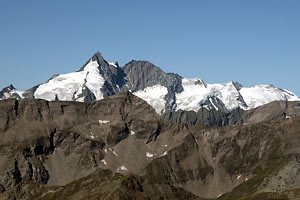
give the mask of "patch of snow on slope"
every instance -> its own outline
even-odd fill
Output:
[[[146,152],[146,157],[148,158],[152,158],[154,155],[148,152]]]
[[[20,91],[20,90],[15,89],[11,92],[18,94],[22,99],[24,91]]]
[[[168,91],[166,87],[159,85],[153,85],[155,86],[145,88],[144,90],[139,90],[133,94],[143,99],[155,109],[157,113],[161,114],[164,111],[165,107],[165,100],[164,98]]]
[[[103,162],[104,165],[107,165],[107,163],[104,159],[100,161]]]
[[[168,151],[165,151],[164,153],[159,156],[162,157],[166,155],[167,155]]]
[[[299,101],[300,99],[293,93],[287,90],[282,90],[271,85],[255,85],[257,86],[246,88],[241,88],[240,92],[245,102],[248,105],[248,109],[250,109],[269,103],[273,101],[280,100],[295,101]]]
[[[109,66],[110,65],[117,68],[118,67],[115,63],[109,62]]]
[[[201,84],[201,85],[196,84],[197,81],[199,81],[199,79],[188,79],[184,78],[183,80],[182,78],[182,85],[184,90],[181,93],[177,93],[176,96],[176,100],[177,106],[176,110],[182,109],[183,110],[193,110],[197,112],[198,111],[200,107],[199,102],[203,101],[207,96],[207,90],[205,86]]]
[[[124,171],[128,171],[128,169],[124,166],[123,165],[116,170],[118,171],[122,171],[120,170]]]
[[[99,122],[101,125],[104,124],[111,122],[107,120],[99,120]]]
[[[177,106],[176,110],[182,109],[183,110],[192,110],[197,112],[201,107],[199,102],[204,102],[207,98],[211,96],[215,96],[221,100],[225,105],[228,110],[232,110],[238,107],[241,103],[237,99],[239,96],[239,92],[235,87],[232,82],[224,84],[197,84],[200,82],[204,82],[200,79],[194,78],[183,78],[182,81],[182,85],[184,90],[180,93],[176,93],[176,100]],[[213,106],[217,109],[213,102],[211,102]]]
[[[99,64],[95,61],[90,61],[82,71],[75,72],[59,75],[45,83],[40,85],[37,89],[34,94],[35,98],[45,99],[51,101],[55,100],[56,94],[59,100],[69,101],[77,100],[82,92],[84,84],[92,91],[97,99],[98,100],[104,98],[100,90],[104,83],[104,79],[99,72],[98,68]]]
[[[98,68],[99,64],[95,61],[91,61],[84,69],[84,71],[87,71],[86,84],[87,87],[92,91],[95,96],[97,100],[103,99],[103,95],[101,91],[100,90],[104,84],[105,80],[104,79],[101,75]]]
[[[94,139],[95,137],[92,132],[91,132],[89,136],[90,138]]]
[[[130,135],[135,135],[135,132],[131,130],[130,133]]]
[[[111,148],[109,148],[110,151],[117,157],[118,157],[118,154]]]

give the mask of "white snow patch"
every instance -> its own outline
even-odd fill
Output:
[[[95,138],[95,137],[92,132],[89,134],[92,134],[88,136],[93,139]]]
[[[123,165],[121,166],[116,170],[119,171],[128,171],[128,169],[124,166]]]
[[[109,148],[110,151],[117,157],[118,157],[118,155],[113,149]]]
[[[247,181],[249,179],[247,178],[244,180]]]
[[[161,157],[167,155],[168,151],[165,151],[164,153],[159,156]]]
[[[86,66],[85,66],[84,70],[87,71],[86,84],[86,85],[92,92],[95,96],[97,100],[102,99],[103,99],[103,95],[101,91],[100,90],[104,84],[105,80],[101,75],[98,68],[99,65],[98,65],[97,61],[90,61],[90,63]]]
[[[135,132],[131,130],[130,133],[130,135],[135,135]]]
[[[107,152],[107,149],[104,149],[104,151],[107,155],[108,150]]]
[[[169,146],[165,144],[161,146],[166,147]]]
[[[103,162],[104,165],[107,165],[107,163],[104,159],[100,161]]]
[[[110,65],[117,68],[118,67],[115,63],[111,62],[109,62],[109,66]]]
[[[290,119],[292,117],[287,115],[286,114],[286,119]]]
[[[237,180],[242,176],[240,175],[238,175],[237,178]]]
[[[101,124],[105,124],[111,122],[107,120],[99,120],[100,125]]]
[[[155,155],[148,152],[146,152],[146,156],[147,158],[151,158]]]
[[[155,86],[145,88],[144,90],[140,90],[134,93],[133,94],[143,99],[144,100],[154,108],[158,114],[160,114],[164,111],[165,107],[165,100],[164,98],[168,91],[166,87],[159,85],[153,85]]]

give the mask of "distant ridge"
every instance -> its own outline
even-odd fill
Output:
[[[96,52],[78,71],[70,73],[54,75],[47,81],[24,91],[20,91],[16,89],[11,85],[3,89],[0,93],[0,99],[14,98],[18,99],[25,98],[34,98],[43,99],[51,101],[57,100],[87,102],[99,100],[123,91],[129,91],[147,101],[150,105],[154,107],[157,113],[162,114],[168,112],[175,112],[180,110],[197,112],[202,108],[209,110],[221,111],[227,113],[238,108],[245,110],[251,109],[275,101],[299,101],[300,99],[291,91],[281,89],[271,85],[256,85],[252,87],[244,87],[240,83],[232,81],[224,84],[210,84],[205,82],[199,78],[184,78],[177,74],[164,72],[158,67],[147,61],[137,61],[133,60],[121,67],[115,62],[107,62],[103,57],[100,52]]]

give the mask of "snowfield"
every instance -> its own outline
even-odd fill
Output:
[[[85,67],[83,71],[75,72],[59,75],[53,78],[45,83],[40,85],[37,89],[34,94],[35,98],[44,99],[50,101],[56,100],[56,96],[58,100],[69,101],[83,101],[84,99],[79,97],[83,91],[84,87],[87,87],[91,91],[92,91],[95,96],[97,100],[103,99],[103,95],[100,90],[102,87],[105,81],[99,72],[98,65],[97,61],[90,61]]]
[[[257,85],[253,87],[243,87],[239,90],[235,86],[232,81],[225,84],[209,84],[205,83],[200,79],[193,79],[195,78],[188,79],[184,78],[182,81],[182,85],[184,89],[181,93],[176,93],[176,102],[177,106],[176,110],[180,110],[193,111],[197,112],[201,107],[201,103],[207,100],[208,97],[216,97],[221,100],[224,105],[228,111],[230,111],[238,107],[239,107],[245,110],[251,109],[277,100],[298,101],[300,100],[295,94],[287,90],[283,90],[275,87],[271,85]],[[211,102],[217,111],[218,107]]]
[[[134,93],[133,94],[143,99],[155,109],[157,113],[161,114],[165,109],[165,103],[166,103],[164,98],[165,96],[168,92],[166,87],[159,85],[153,85],[155,86],[145,88],[144,90],[140,90]]]

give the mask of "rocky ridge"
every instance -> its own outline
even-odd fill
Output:
[[[101,100],[88,103],[65,101],[49,101],[34,99],[11,99],[0,101],[0,133],[1,137],[0,146],[0,199],[8,199],[17,198],[22,194],[22,199],[32,199],[30,195],[36,195],[37,199],[65,198],[74,199],[87,198],[128,199],[129,197],[142,198],[188,199],[207,198],[232,199],[249,198],[269,192],[279,196],[290,191],[296,191],[300,187],[299,182],[298,164],[300,150],[299,146],[300,134],[299,117],[294,117],[283,119],[271,117],[265,114],[257,115],[258,110],[270,109],[270,106],[282,108],[283,102],[267,105],[256,110],[249,111],[248,115],[253,117],[253,122],[248,125],[237,125],[221,127],[214,127],[202,125],[189,126],[182,124],[171,124],[160,117],[151,106],[141,99],[128,92],[124,92]],[[97,187],[98,181],[102,179],[111,183],[112,190]],[[108,196],[119,190],[124,196]],[[291,112],[289,105],[283,109],[286,113]],[[159,195],[154,197],[150,190],[154,191]],[[83,188],[76,193],[76,187]],[[20,188],[21,193],[13,188]],[[289,192],[290,197],[296,192]],[[298,199],[292,197],[286,199]]]

